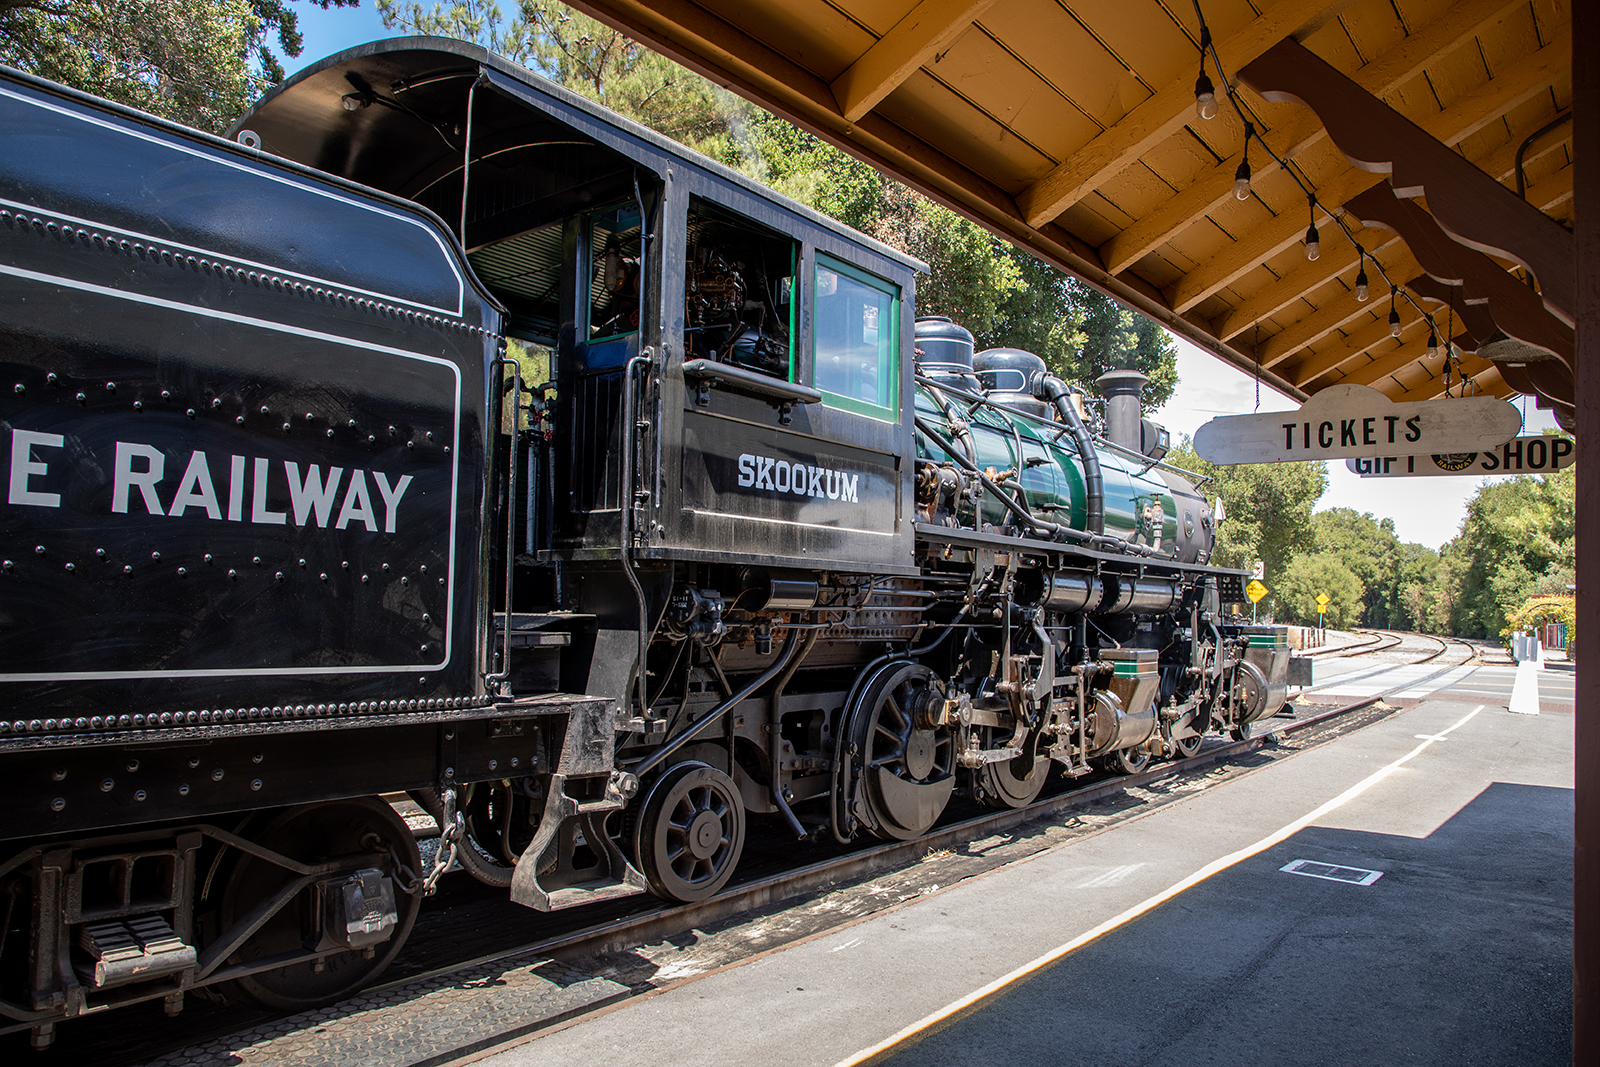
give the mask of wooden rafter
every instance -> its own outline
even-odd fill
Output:
[[[1430,277],[1442,283],[1462,287],[1462,302],[1487,302],[1487,312],[1505,334],[1572,362],[1574,341],[1571,329],[1546,311],[1544,301],[1484,254],[1451,240],[1431,214],[1412,200],[1398,198],[1381,185],[1347,202],[1346,208],[1367,226],[1382,225],[1400,234]]]
[[[857,122],[914,72],[963,33],[996,0],[923,0],[831,83],[830,88],[845,119]]]
[[[1531,268],[1540,281],[1543,299],[1551,311],[1570,326],[1574,320],[1573,248],[1571,234],[1464,160],[1443,142],[1358,87],[1351,80],[1297,43],[1283,40],[1244,67],[1239,76],[1266,99],[1278,102],[1298,101],[1312,108],[1323,120],[1333,140],[1355,167],[1370,173],[1391,174],[1396,194],[1408,197],[1427,195],[1434,218],[1455,240],[1477,250],[1503,255]],[[1569,65],[1571,42],[1563,33],[1535,55],[1546,55],[1554,74]]]
[[[1456,49],[1519,5],[1520,0],[1463,0],[1418,31],[1406,37],[1399,45],[1362,67],[1353,77],[1357,84],[1377,96],[1386,96],[1420,73],[1428,62]],[[1100,246],[1101,259],[1110,273],[1120,273],[1189,225],[1226,202],[1233,193],[1237,163],[1223,159],[1172,198]],[[1326,130],[1313,114],[1299,113],[1269,134],[1275,151],[1285,158],[1295,157],[1326,138]],[[1258,152],[1252,167],[1254,180],[1260,181],[1278,170],[1276,162]]]
[[[1169,84],[1131,110],[1125,117],[1020,193],[1016,203],[1029,225],[1036,227],[1054,219],[1190,121],[1195,112],[1194,76],[1185,74]],[[1279,0],[1254,21],[1218,45],[1219,51],[1235,68],[1260,55],[1285,37],[1319,28],[1353,0],[1334,0],[1308,5],[1298,0]]]
[[[1272,336],[1263,344],[1260,354],[1263,366],[1274,367],[1299,351],[1353,322],[1372,313],[1375,307],[1370,298],[1368,302],[1359,302],[1353,294],[1338,300],[1328,302],[1322,308],[1303,317]],[[1394,277],[1407,277],[1419,272],[1419,268],[1408,254],[1392,255],[1386,267]],[[1381,277],[1375,291],[1382,291]]]
[[[1347,335],[1342,344],[1335,344],[1322,351],[1311,353],[1292,363],[1279,368],[1281,372],[1302,389],[1321,377],[1344,367],[1376,348],[1384,347],[1393,339],[1386,311],[1382,311],[1379,318]],[[1395,304],[1402,323],[1402,339],[1423,321],[1423,317],[1403,301]],[[1373,308],[1375,315],[1380,312],[1380,305]]]
[[[1423,131],[1445,145],[1454,145],[1504,115],[1508,111],[1550,88],[1564,73],[1564,42],[1555,42],[1526,57],[1501,74],[1420,124]],[[1169,306],[1180,315],[1266,260],[1301,240],[1306,228],[1304,212],[1286,212],[1234,244],[1208,262],[1191,271],[1167,291]],[[1376,184],[1381,175],[1352,169],[1318,191],[1319,204],[1329,211]]]
[[[1256,323],[1273,315],[1333,280],[1348,273],[1350,289],[1354,287],[1358,264],[1356,248],[1342,239],[1342,233],[1334,230],[1323,243],[1323,254],[1317,261],[1305,262],[1255,293],[1231,311],[1220,317],[1215,326],[1217,337],[1227,340],[1239,335]],[[1383,255],[1400,244],[1398,237],[1385,231],[1363,231],[1356,228],[1355,237],[1369,255]],[[1381,288],[1382,280],[1375,270],[1369,268],[1369,279]]]

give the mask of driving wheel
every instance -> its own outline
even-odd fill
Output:
[[[955,738],[948,725],[938,724],[934,710],[945,697],[935,673],[920,664],[903,661],[884,665],[866,683],[849,716],[848,736],[851,763],[861,771],[855,785],[853,812],[875,835],[892,840],[912,840],[928,831],[947,805],[955,785]]]
[[[1006,809],[1023,808],[1038,798],[1049,776],[1051,762],[1048,752],[1051,746],[1050,737],[1041,730],[1023,730],[1022,754],[1012,759],[983,764],[974,774],[974,793],[989,806]],[[1011,746],[1016,734],[1006,734],[999,730],[985,727],[984,748]]]
[[[1115,751],[1101,759],[1101,764],[1104,769],[1119,775],[1131,775],[1143,772],[1150,764],[1151,754],[1144,746]]]
[[[657,895],[670,900],[692,902],[706,899],[725,887],[741,856],[745,833],[745,814],[737,785],[729,775],[704,763],[692,761],[675,765],[661,775],[638,802],[630,825],[629,842],[640,869]]]

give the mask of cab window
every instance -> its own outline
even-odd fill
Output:
[[[637,333],[639,325],[641,267],[640,260],[640,221],[637,204],[593,213],[590,217],[590,262],[589,337],[591,342]]]
[[[792,281],[797,252],[795,242],[717,205],[695,198],[690,203],[685,281],[685,359],[708,359],[742,366],[787,381],[794,380]]]
[[[899,382],[898,364],[899,288],[820,253],[815,268],[815,302],[813,320],[814,387],[823,392],[827,405],[893,422],[898,416]]]

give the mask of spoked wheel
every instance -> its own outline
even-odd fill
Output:
[[[298,1011],[333,1003],[362,989],[388,966],[406,941],[419,907],[419,898],[399,888],[420,870],[420,860],[416,841],[406,824],[388,804],[374,798],[357,798],[291,808],[278,815],[250,839],[262,848],[307,865],[348,858],[350,871],[374,868],[393,881],[397,920],[387,940],[363,949],[346,949],[330,942],[324,931],[322,892],[314,882],[298,892],[233,953],[224,965],[249,964],[316,949],[320,955],[238,978],[230,984],[235,991],[264,1006],[278,1011]],[[295,873],[259,855],[240,853],[229,871],[219,904],[219,938],[298,878]],[[396,857],[408,871],[397,870]],[[340,872],[331,872],[327,879],[337,879]]]
[[[725,886],[739,861],[745,837],[745,814],[737,785],[729,775],[704,763],[691,761],[674,766],[659,777],[638,802],[627,833],[635,857],[653,892],[669,900],[692,902],[708,898]]]
[[[1125,749],[1114,752],[1102,758],[1101,763],[1104,769],[1119,775],[1129,775],[1141,773],[1148,767],[1151,761],[1151,755],[1147,748],[1141,747]]]
[[[1175,751],[1175,758],[1181,759],[1192,757],[1198,753],[1204,741],[1203,735],[1195,734],[1189,737],[1173,738],[1171,742]]]
[[[1009,760],[985,764],[974,773],[974,792],[990,807],[1014,809],[1024,807],[1038,798],[1049,776],[1051,762],[1048,751],[1051,746],[1050,736],[1041,731],[1029,731],[1025,740],[1023,754]],[[984,740],[985,748],[1002,744],[1010,739],[989,737]]]
[[[944,699],[936,674],[918,663],[900,662],[885,665],[868,681],[849,716],[848,738],[851,746],[851,761],[861,771],[855,786],[855,812],[875,835],[892,840],[912,840],[928,831],[947,805],[955,785],[955,737],[947,725],[934,725],[932,709]]]

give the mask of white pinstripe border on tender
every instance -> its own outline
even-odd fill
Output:
[[[443,659],[435,663],[328,667],[291,667],[228,669],[39,672],[0,674],[0,682],[28,682],[70,680],[108,680],[150,677],[242,677],[411,672],[420,673],[442,670],[450,663],[453,645],[454,593],[459,485],[461,402],[461,372],[454,362],[433,356],[360,341],[209,308],[203,308],[0,264],[0,274],[44,284],[55,284],[93,294],[353,348],[426,362],[447,368],[454,377],[453,417],[448,567],[452,583],[448,587]]]

